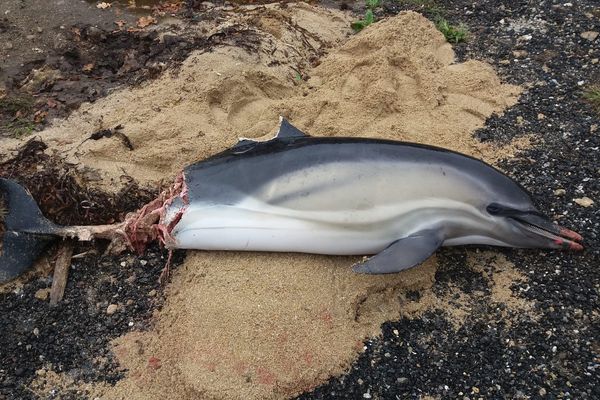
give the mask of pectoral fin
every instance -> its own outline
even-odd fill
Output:
[[[356,273],[379,274],[396,273],[418,265],[429,257],[440,247],[443,242],[443,238],[440,232],[435,230],[423,230],[412,235],[395,241],[382,251],[374,256],[366,260],[355,265],[353,269]]]

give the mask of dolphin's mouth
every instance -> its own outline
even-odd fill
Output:
[[[567,250],[580,251],[585,248],[580,244],[583,240],[581,235],[569,229],[556,224],[542,216],[534,214],[524,214],[511,217],[511,219],[524,229],[540,237],[540,236],[549,240],[548,247]]]

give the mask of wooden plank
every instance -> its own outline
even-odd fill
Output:
[[[50,305],[57,305],[63,298],[67,282],[69,269],[71,264],[71,260],[73,253],[74,245],[75,241],[71,239],[68,239],[63,241],[58,251],[58,255],[56,260],[52,285],[50,293]]]

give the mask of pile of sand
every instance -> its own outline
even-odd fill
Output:
[[[233,145],[239,136],[258,137],[274,133],[280,113],[311,135],[371,136],[430,143],[491,160],[512,150],[485,147],[472,138],[473,130],[482,126],[487,117],[515,103],[519,88],[501,83],[490,66],[476,60],[454,65],[452,48],[429,21],[417,13],[404,13],[375,24],[348,39],[348,16],[340,12],[305,5],[282,7],[272,6],[266,13],[248,12],[248,21],[259,33],[264,51],[249,52],[228,46],[209,53],[192,55],[177,74],[168,74],[139,88],[123,90],[91,104],[41,134],[50,147],[77,163],[100,171],[101,183],[110,186],[124,172],[142,181],[171,180],[182,167]],[[450,307],[445,299],[438,298],[430,291],[436,268],[435,257],[419,267],[394,276],[361,276],[352,273],[350,267],[357,258],[306,255],[211,252],[190,252],[183,266],[176,271],[167,289],[168,301],[157,317],[154,331],[130,334],[116,341],[114,351],[130,373],[114,388],[98,392],[102,398],[145,399],[174,398],[282,398],[306,390],[345,370],[361,350],[363,338],[378,334],[381,322],[431,307]],[[99,128],[123,125],[136,150],[130,152],[118,139],[82,142],[85,137]],[[334,49],[311,70],[299,64],[332,45]],[[424,301],[407,306],[406,290],[424,290]],[[505,279],[497,293],[510,296],[510,279]],[[311,78],[304,82],[297,81],[298,68]],[[502,261],[504,270],[511,266]]]
[[[351,38],[325,58],[318,67],[306,71],[308,82],[299,81],[297,71],[306,67],[306,62],[329,47],[348,39],[350,19],[344,13],[301,4],[282,8],[272,6],[265,13],[255,9],[245,13],[236,13],[233,19],[212,28],[209,32],[222,31],[233,24],[251,26],[261,38],[261,51],[248,52],[238,47],[222,47],[211,53],[192,54],[177,73],[169,74],[140,88],[120,91],[91,104],[84,105],[66,120],[58,122],[40,135],[50,147],[69,157],[69,161],[97,169],[101,174],[103,184],[108,185],[122,174],[128,174],[143,182],[173,179],[182,167],[233,145],[239,137],[259,137],[273,134],[276,130],[279,115],[284,115],[295,125],[314,136],[372,136],[434,144],[490,160],[507,153],[483,145],[472,138],[473,130],[482,126],[487,117],[515,103],[520,88],[502,84],[489,65],[476,60],[454,65],[452,48],[430,22],[419,14],[407,13],[378,23]],[[121,125],[136,149],[132,152],[117,138],[83,142],[94,131]],[[15,148],[17,143],[8,140],[1,144],[3,149]]]

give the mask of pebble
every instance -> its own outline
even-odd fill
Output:
[[[50,291],[50,289],[46,288],[42,289],[40,289],[35,292],[34,297],[40,300],[44,301],[48,299]]]
[[[28,35],[25,37],[29,40],[34,40],[36,36],[32,34]]]
[[[43,28],[42,28],[38,26],[36,29],[36,30],[38,33],[42,33],[43,32]]]
[[[106,312],[107,315],[111,315],[113,314],[118,310],[118,306],[115,304],[111,304],[107,307]]]
[[[594,201],[588,197],[584,197],[580,198],[575,198],[573,201],[577,204],[581,206],[586,208],[592,206],[594,203]]]
[[[100,29],[96,27],[92,26],[86,30],[86,32],[89,38],[95,40],[99,40],[103,38],[104,32]]]
[[[153,297],[156,296],[157,293],[155,289],[152,289],[148,294],[149,297]]]
[[[363,394],[363,398],[367,399],[371,399],[372,397],[370,393],[368,392],[367,392]]]
[[[587,32],[583,32],[579,35],[584,39],[585,39],[589,41],[593,41],[599,36],[599,32],[593,31],[585,31]]]
[[[513,56],[517,58],[524,58],[528,55],[528,51],[524,50],[516,50],[512,51]]]
[[[557,196],[562,196],[566,194],[566,190],[564,189],[558,189],[554,190],[554,195]]]
[[[547,392],[546,391],[544,388],[541,388],[539,391],[539,395],[541,396],[545,396]]]

